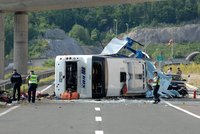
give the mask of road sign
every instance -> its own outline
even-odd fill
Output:
[[[164,59],[164,57],[160,55],[156,57],[157,61],[163,61]]]

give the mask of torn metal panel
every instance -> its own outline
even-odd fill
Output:
[[[117,38],[113,38],[107,45],[103,50],[101,54],[99,55],[112,55],[116,54],[125,46],[127,46],[125,45],[129,42],[126,40],[121,40]]]

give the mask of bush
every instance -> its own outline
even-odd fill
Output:
[[[45,61],[43,65],[45,67],[54,67],[55,65],[55,59],[49,59]]]
[[[90,36],[88,30],[83,27],[83,26],[75,24],[72,28],[70,32],[69,31],[69,36],[76,39],[76,40],[82,44],[90,45],[91,43]]]
[[[36,40],[32,43],[30,44],[29,49],[29,57],[32,58],[41,58],[42,55],[44,51],[48,49],[48,42],[46,40],[42,39],[37,39],[39,40]]]

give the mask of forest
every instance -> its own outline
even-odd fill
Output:
[[[62,29],[70,36],[76,39],[83,45],[101,44],[102,45],[108,42],[112,38],[114,37],[116,32],[115,27],[117,23],[118,29],[117,33],[120,34],[126,32],[127,28],[131,29],[132,28],[140,26],[141,27],[159,27],[199,23],[200,21],[200,0],[165,0],[167,1],[162,1],[146,3],[132,4],[116,5],[99,7],[89,8],[70,9],[66,10],[60,10],[40,12],[33,12],[29,13],[29,48],[31,54],[34,55],[35,52],[31,52],[32,51],[40,49],[41,48],[33,48],[36,47],[43,47],[37,44],[43,44],[39,41],[43,36],[47,29],[58,28]],[[7,58],[12,58],[13,40],[13,28],[14,14],[10,13],[7,13],[5,19],[5,28],[6,42],[5,53]]]

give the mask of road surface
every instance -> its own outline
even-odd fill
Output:
[[[35,104],[23,102],[14,105],[9,108],[0,108],[0,132],[3,134],[73,134],[141,134],[199,134],[200,130],[200,105],[199,101],[187,100],[175,100],[163,101],[158,104],[152,104],[152,100],[140,99],[115,99],[93,100],[85,100],[70,101],[50,100],[46,100],[37,101]],[[14,108],[9,111],[3,114],[2,113],[11,108]]]

